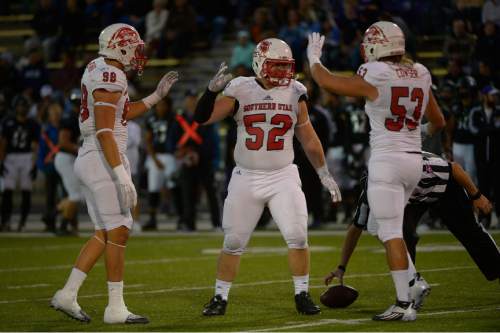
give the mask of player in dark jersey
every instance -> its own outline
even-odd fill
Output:
[[[75,89],[70,93],[71,110],[70,114],[61,120],[58,143],[59,149],[54,161],[56,170],[60,174],[63,184],[68,196],[60,205],[62,216],[62,222],[58,234],[64,235],[68,233],[67,226],[71,225],[73,234],[77,234],[78,224],[77,220],[78,206],[78,202],[83,199],[79,182],[73,170],[75,160],[78,153],[80,137],[79,120],[81,93],[79,89]]]
[[[13,108],[16,115],[7,117],[2,124],[0,143],[0,173],[3,178],[4,188],[2,199],[1,212],[1,230],[6,231],[10,231],[10,220],[12,211],[13,199],[13,193],[18,182],[22,192],[21,209],[21,216],[18,227],[18,231],[23,231],[31,206],[31,196],[32,182],[36,177],[37,171],[36,164],[36,155],[38,148],[38,141],[40,134],[40,130],[38,124],[33,120],[27,117],[29,110],[29,101],[24,97],[20,95],[14,98],[13,103]]]
[[[477,172],[474,157],[474,135],[471,128],[471,111],[477,104],[477,97],[478,93],[476,83],[473,77],[467,76],[459,80],[458,86],[459,98],[459,102],[452,106],[450,122],[453,124],[452,132],[453,144],[453,159],[463,167],[471,177],[474,182],[477,182]]]
[[[143,226],[143,230],[157,230],[157,225],[156,215],[160,202],[160,195],[163,188],[171,189],[175,186],[172,180],[172,176],[176,169],[175,157],[171,154],[167,152],[167,135],[173,119],[172,106],[172,102],[170,98],[166,97],[156,105],[154,114],[147,118],[146,123],[146,147],[148,156],[146,162],[146,168],[148,171],[148,188],[149,196],[150,218],[149,222]]]

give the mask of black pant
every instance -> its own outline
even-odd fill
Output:
[[[199,200],[199,191],[200,185],[204,188],[209,206],[213,228],[221,226],[219,202],[215,186],[214,173],[212,168],[205,164],[200,164],[202,165],[191,167],[183,167],[180,173],[179,182],[182,195],[182,206],[181,223],[185,225],[189,230],[196,230],[195,222],[197,205]]]
[[[451,178],[443,197],[437,202],[433,208],[437,212],[443,223],[456,238],[461,242],[486,279],[493,280],[500,278],[500,253],[494,241],[484,228],[476,221],[472,204],[468,198],[463,188]],[[416,227],[418,222],[429,206],[424,204],[409,204],[405,209],[404,226],[403,231],[408,250],[415,263],[415,258],[416,246],[418,242],[418,236],[416,233]]]

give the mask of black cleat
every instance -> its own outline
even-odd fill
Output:
[[[296,295],[295,296],[295,302],[297,311],[301,314],[312,315],[320,313],[320,307],[314,304],[309,293],[303,290],[300,294]]]
[[[227,305],[227,301],[222,299],[221,295],[215,295],[210,301],[209,303],[205,304],[204,309],[202,313],[205,316],[211,316],[224,315],[226,310]]]

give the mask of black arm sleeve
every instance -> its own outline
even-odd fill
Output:
[[[213,111],[214,105],[217,95],[217,93],[211,91],[207,88],[199,100],[196,107],[195,111],[194,120],[199,123],[204,123],[208,121]]]

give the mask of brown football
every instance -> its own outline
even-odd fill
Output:
[[[326,306],[332,308],[343,308],[348,306],[352,304],[357,298],[359,294],[357,290],[349,286],[343,285],[336,285],[329,288],[321,294],[320,299],[321,303]]]

